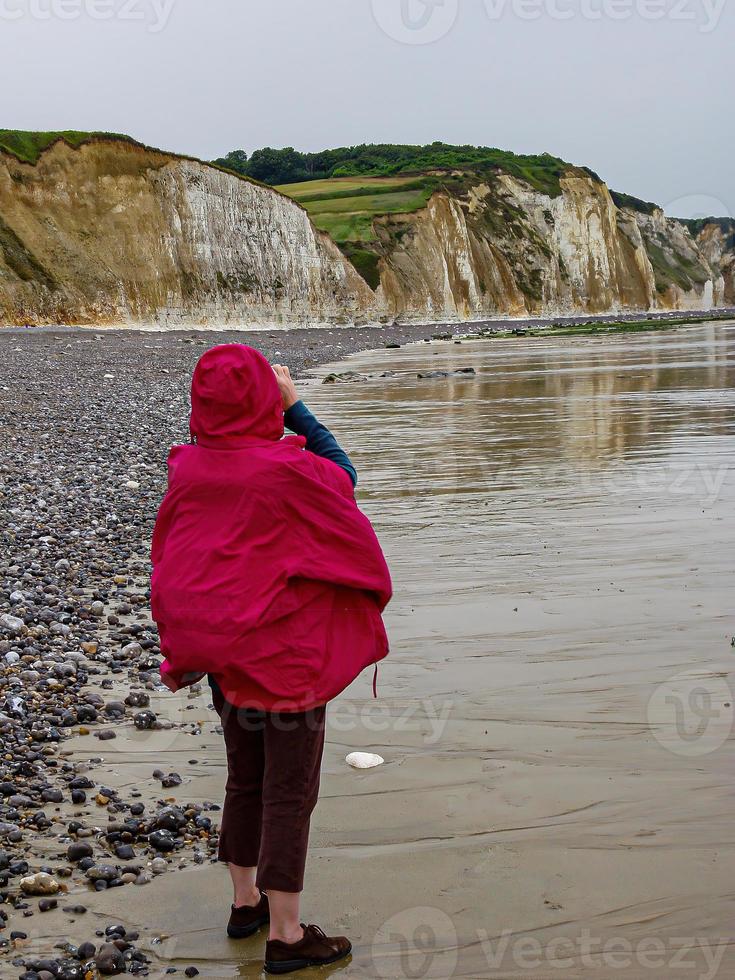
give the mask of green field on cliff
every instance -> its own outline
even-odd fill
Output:
[[[372,220],[379,215],[395,213],[410,213],[425,206],[437,182],[430,177],[419,178],[408,176],[401,178],[343,177],[278,185],[276,189],[294,199],[306,209],[315,225],[332,236],[338,244],[375,241],[376,237]]]
[[[59,131],[42,132],[5,129],[0,129],[0,151],[4,151],[13,155],[25,163],[36,164],[44,151],[57,141],[63,140],[71,146],[77,148],[86,142],[95,139],[119,140],[133,142],[129,137],[122,134],[101,132]]]

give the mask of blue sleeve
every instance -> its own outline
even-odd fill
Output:
[[[306,438],[306,448],[314,454],[330,460],[343,469],[351,479],[353,486],[357,486],[357,473],[349,458],[327,427],[320,423],[301,400],[300,400],[285,412],[284,419],[286,426],[293,432]]]

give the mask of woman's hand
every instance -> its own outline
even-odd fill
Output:
[[[294,405],[299,400],[299,396],[297,392],[288,367],[278,364],[274,364],[273,369],[277,379],[282,398],[284,411],[286,411]]]

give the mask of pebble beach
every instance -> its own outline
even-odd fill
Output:
[[[188,382],[196,360],[209,345],[234,341],[247,342],[291,367],[296,377],[317,363],[380,344],[394,344],[426,336],[428,328],[396,328],[384,330],[301,330],[273,333],[152,333],[57,330],[0,332],[0,504],[3,514],[0,592],[0,946],[1,976],[65,980],[99,974],[148,974],[148,957],[136,948],[136,935],[115,922],[91,923],[96,894],[117,888],[146,886],[155,876],[215,859],[220,798],[189,805],[177,796],[182,774],[155,766],[146,774],[149,785],[118,788],[106,774],[120,728],[133,728],[148,745],[155,737],[163,747],[171,730],[196,736],[200,722],[167,718],[166,693],[160,683],[158,637],[149,612],[149,543],[157,507],[165,490],[165,462],[169,446],[187,438]],[[89,937],[83,943],[63,942],[50,949],[32,939],[31,919],[53,913]],[[70,742],[90,746],[84,761],[74,760]]]

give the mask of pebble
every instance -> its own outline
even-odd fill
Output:
[[[345,761],[352,767],[358,769],[367,769],[376,767],[384,764],[385,760],[380,755],[369,753],[359,752],[355,752],[348,755]]]
[[[24,630],[25,624],[23,620],[15,616],[8,614],[4,614],[0,616],[0,623],[6,630],[12,634],[19,634]]]
[[[115,975],[125,972],[126,965],[124,956],[120,949],[112,943],[105,943],[95,955],[94,961],[97,968],[102,975]]]
[[[50,875],[46,873],[40,872],[37,874],[20,879],[20,886],[21,890],[24,894],[36,896],[42,895],[44,896],[57,894],[60,889],[59,883]]]
[[[84,858],[91,857],[94,852],[93,848],[89,843],[83,842],[73,842],[67,849],[67,861],[74,863],[80,861]]]

